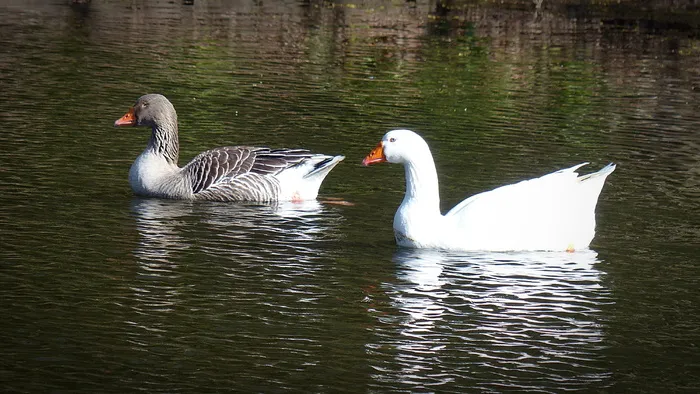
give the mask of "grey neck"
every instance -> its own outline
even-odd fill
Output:
[[[159,124],[152,127],[152,133],[149,146],[155,153],[162,156],[171,164],[177,165],[179,156],[179,151],[178,130],[177,121],[168,121],[161,124]]]

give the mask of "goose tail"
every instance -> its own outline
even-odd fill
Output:
[[[600,177],[604,179],[613,172],[616,168],[616,164],[610,163],[599,171],[581,176],[578,177],[579,182],[583,182]]]
[[[322,156],[320,161],[313,164],[313,169],[304,176],[305,179],[310,179],[318,177],[321,177],[321,181],[340,161],[344,160],[345,157],[341,155],[335,156]]]
[[[275,176],[280,181],[281,195],[281,200],[301,201],[316,199],[321,185],[327,175],[345,157],[341,155],[333,156],[319,154],[309,157],[298,164],[283,171]]]

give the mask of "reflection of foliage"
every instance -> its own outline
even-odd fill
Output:
[[[644,22],[615,24],[616,13],[608,1],[566,9],[567,2],[545,2],[543,12],[534,15],[532,0],[499,2],[441,1],[434,4],[408,2],[380,8],[374,2],[341,4],[313,1],[302,7],[265,3],[239,11],[233,3],[216,12],[203,12],[173,24],[166,13],[144,14],[160,23],[126,23],[115,29],[96,17],[123,10],[109,9],[79,22],[80,29],[68,29],[64,37],[50,33],[56,26],[40,24],[25,27],[46,35],[45,45],[61,49],[50,56],[36,54],[35,47],[20,40],[12,41],[18,61],[2,66],[7,75],[23,75],[37,87],[41,76],[60,83],[63,89],[28,89],[24,86],[3,86],[9,95],[30,93],[76,106],[86,102],[104,102],[104,85],[121,106],[145,92],[163,92],[175,103],[183,130],[207,130],[207,134],[182,132],[183,148],[194,152],[215,144],[231,143],[235,131],[238,141],[275,144],[279,134],[302,123],[305,143],[328,129],[341,128],[375,134],[392,127],[409,127],[446,137],[451,133],[463,134],[471,144],[488,138],[520,142],[515,150],[525,150],[532,142],[558,140],[562,156],[602,136],[594,131],[616,128],[625,118],[604,115],[620,102],[603,97],[636,97],[640,90],[653,91],[655,83],[662,89],[664,77],[653,80],[646,76],[656,73],[683,80],[697,71],[698,41],[689,34],[644,34]],[[639,52],[663,55],[671,53],[676,64],[640,61]],[[657,103],[651,100],[630,104],[630,112],[653,114]],[[78,90],[67,88],[79,75],[84,81]],[[646,2],[643,9],[658,9],[656,2]],[[687,102],[695,102],[695,97],[682,90]],[[673,21],[689,26],[684,15]],[[169,2],[165,7],[176,9],[181,5]],[[129,45],[124,45],[124,37],[132,37]],[[576,18],[587,11],[590,18]],[[135,9],[132,16],[146,12]]]

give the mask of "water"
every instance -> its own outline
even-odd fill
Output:
[[[497,6],[454,3],[450,9],[432,3],[220,2],[130,2],[95,0],[85,7],[65,1],[33,2],[0,1],[0,121],[0,220],[2,313],[0,383],[4,391],[167,392],[245,391],[350,392],[693,391],[700,389],[698,224],[700,207],[699,111],[700,59],[697,11],[649,3],[650,9],[548,5],[537,11],[531,1]],[[595,170],[613,160],[619,165],[603,191],[598,210],[598,233],[589,253],[453,253],[398,249],[393,240],[390,220],[403,195],[403,170],[393,165],[362,167],[360,162],[387,129],[400,127],[415,129],[427,139],[436,157],[444,210],[471,194],[585,161]],[[179,113],[183,161],[210,147],[235,144],[299,147],[348,157],[326,178],[319,203],[267,205],[168,201],[136,198],[128,187],[127,170],[148,139],[148,130],[111,127],[139,95],[150,92],[165,93]],[[328,198],[340,198],[354,205],[326,204]]]

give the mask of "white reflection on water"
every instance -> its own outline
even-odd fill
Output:
[[[195,231],[211,232],[211,236],[228,238],[232,241],[245,244],[248,240],[265,239],[269,240],[270,232],[284,237],[279,242],[290,242],[312,239],[327,232],[326,221],[321,220],[323,207],[318,201],[308,201],[300,203],[284,202],[272,205],[254,205],[162,200],[158,199],[135,199],[132,208],[136,218],[136,229],[141,236],[134,254],[147,271],[163,267],[159,264],[174,264],[172,256],[189,248],[194,241],[205,241],[192,236]],[[254,254],[266,245],[250,245],[249,252]]]
[[[178,228],[182,226],[182,221],[187,215],[191,214],[192,208],[191,202],[185,201],[170,201],[155,199],[134,199],[132,206],[132,210],[135,215],[136,227],[140,237],[137,247],[133,253],[144,270],[155,276],[160,272],[166,273],[171,271],[171,256],[189,247],[184,237],[179,233]]]
[[[609,289],[602,286],[596,251],[583,251],[572,253],[482,253],[458,254],[440,251],[403,249],[394,254],[398,283],[388,285],[388,293],[398,314],[392,326],[397,332],[385,335],[381,348],[389,344],[395,353],[391,363],[374,367],[383,374],[375,376],[379,380],[393,379],[410,387],[429,387],[449,382],[460,387],[485,390],[528,389],[559,391],[563,389],[586,389],[606,387],[610,376],[603,357],[602,306],[610,302]]]
[[[139,347],[146,347],[155,340],[142,338],[143,332],[182,330],[188,327],[174,321],[198,316],[198,320],[217,319],[235,309],[241,300],[257,306],[265,301],[270,308],[279,307],[262,296],[271,290],[291,292],[302,300],[314,300],[319,298],[318,291],[303,276],[312,275],[323,265],[317,262],[322,253],[323,241],[333,237],[332,229],[341,218],[316,201],[262,205],[180,201],[152,199],[135,199],[132,208],[139,238],[133,251],[137,266],[136,275],[130,282],[132,297],[129,301],[134,312],[129,315],[127,323],[132,328],[129,333]]]
[[[185,201],[170,201],[155,199],[134,199],[132,203],[132,211],[135,217],[136,229],[139,235],[139,239],[133,252],[137,265],[136,277],[130,282],[130,289],[133,294],[131,302],[134,314],[126,322],[131,326],[151,332],[161,332],[166,330],[164,322],[147,318],[161,314],[169,314],[173,312],[182,291],[180,278],[178,256],[191,247],[187,239],[180,233],[187,216],[191,215],[192,203]],[[142,341],[134,339],[135,343],[143,345]],[[139,320],[138,315],[144,318]]]

